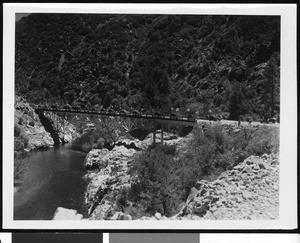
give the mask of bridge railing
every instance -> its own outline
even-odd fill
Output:
[[[111,116],[115,116],[133,118],[140,118],[157,120],[174,121],[181,122],[194,123],[196,122],[196,118],[192,116],[167,115],[159,114],[150,114],[142,113],[138,114],[134,113],[127,113],[115,111],[91,110],[84,109],[60,108],[55,108],[44,106],[35,106],[35,110],[38,111],[50,111],[55,112],[70,113],[83,114],[94,115]]]

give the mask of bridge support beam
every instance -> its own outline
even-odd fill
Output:
[[[153,147],[155,147],[156,143],[156,130],[154,130],[153,133]]]

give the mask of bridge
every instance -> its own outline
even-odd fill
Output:
[[[142,140],[148,135],[138,135],[141,130],[153,132],[153,144],[156,144],[156,131],[160,129],[161,133],[160,139],[163,144],[163,133],[173,127],[188,128],[191,130],[198,125],[197,120],[194,116],[190,115],[185,116],[174,114],[170,114],[166,115],[158,113],[157,112],[152,114],[135,111],[129,112],[124,110],[116,111],[109,109],[106,110],[102,109],[82,109],[78,107],[69,107],[65,106],[60,108],[55,106],[52,107],[35,105],[34,108],[38,114],[42,114],[58,124],[63,124],[67,121],[73,120],[71,121],[81,120],[88,121],[92,124],[100,122],[104,124],[113,123],[120,125],[133,136]],[[121,118],[116,121],[114,118]],[[60,122],[57,121],[60,117]]]

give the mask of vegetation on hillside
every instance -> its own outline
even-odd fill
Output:
[[[75,106],[90,107],[101,104],[104,108],[115,107],[169,111],[171,107],[177,107],[183,110],[189,108],[205,113],[210,109],[217,113],[229,114],[230,118],[237,119],[239,115],[258,117],[275,115],[279,113],[280,27],[280,18],[276,16],[239,16],[179,15],[141,15],[49,14],[31,14],[16,23],[16,60],[15,71],[16,93],[26,97],[30,102],[56,104],[68,103]]]
[[[134,178],[131,189],[125,189],[119,193],[117,202],[122,210],[137,218],[143,215],[152,215],[157,211],[167,216],[177,214],[188,197],[190,190],[198,180],[206,179],[211,181],[215,179],[223,172],[230,169],[251,155],[261,155],[265,153],[278,153],[279,149],[279,129],[275,127],[265,126],[255,129],[248,127],[244,127],[238,132],[228,132],[220,125],[215,125],[210,127],[204,132],[200,129],[195,129],[190,140],[186,146],[185,151],[178,152],[175,145],[164,145],[149,149],[141,153],[134,159],[131,169],[131,173]]]

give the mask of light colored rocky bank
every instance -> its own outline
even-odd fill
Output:
[[[44,126],[41,122],[40,118],[33,108],[25,100],[18,96],[15,96],[15,111],[14,115],[15,137],[15,148],[20,152],[27,152],[33,150],[44,148],[52,147],[55,143],[54,139]],[[59,144],[67,143],[71,141],[78,136],[73,125],[68,123],[68,125],[64,127],[64,130],[59,130],[55,131],[57,134]],[[49,124],[53,125],[53,121],[49,120]]]
[[[279,161],[278,154],[265,154],[259,157],[257,156],[250,156],[242,162],[231,169],[222,173],[217,179],[213,181],[199,180],[191,189],[187,200],[177,214],[170,217],[167,217],[157,212],[152,216],[143,216],[136,220],[261,220],[259,219],[268,220],[278,219],[279,215]],[[118,142],[114,149],[110,151],[106,149],[95,149],[89,152],[85,160],[85,166],[88,170],[86,176],[89,180],[89,184],[85,196],[85,202],[89,207],[89,217],[85,220],[131,220],[132,216],[124,212],[116,200],[121,193],[123,189],[128,189],[134,184],[136,177],[129,175],[130,167],[135,155],[137,155],[152,144],[152,138],[150,134],[144,141],[132,140],[126,139]],[[166,139],[165,143],[171,144],[176,143],[178,151],[183,151],[187,145],[190,135],[184,138],[179,138],[169,134],[165,134]],[[74,219],[79,217],[74,214]],[[157,136],[157,142],[159,142],[159,136]]]
[[[18,149],[18,144],[21,148],[22,143],[25,151],[36,150],[34,149],[45,148],[50,147],[54,145],[54,141],[49,132],[46,131],[34,109],[26,102],[20,97],[16,96],[15,101],[14,125],[15,127],[15,149]],[[18,151],[21,152],[23,151]]]
[[[224,172],[214,181],[210,182],[203,180],[198,181],[192,189],[185,205],[178,214],[168,218],[157,213],[151,217],[142,217],[141,220],[160,220],[167,219],[171,220],[206,219],[214,220],[231,219],[278,219],[279,209],[279,164],[278,155],[273,154],[269,155],[265,154],[261,157],[253,156],[249,157],[231,170]],[[111,151],[103,150],[94,150],[89,153],[86,159],[86,165],[96,161],[100,166],[98,171],[89,172],[87,176],[89,177],[91,181],[87,190],[86,199],[86,203],[90,205],[91,219],[131,219],[131,216],[116,210],[114,203],[105,196],[113,191],[117,192],[123,188],[130,187],[133,179],[127,172],[131,161],[131,157],[139,151],[132,149],[128,149],[124,146],[120,146]]]
[[[279,215],[279,164],[278,155],[273,154],[269,155],[265,154],[260,157],[254,156],[250,156],[241,163],[232,169],[221,174],[216,181],[210,182],[202,180],[197,182],[195,186],[191,190],[185,206],[178,215],[174,216],[177,219],[215,219],[219,220],[224,219],[241,219],[245,220],[250,219],[278,219]]]

